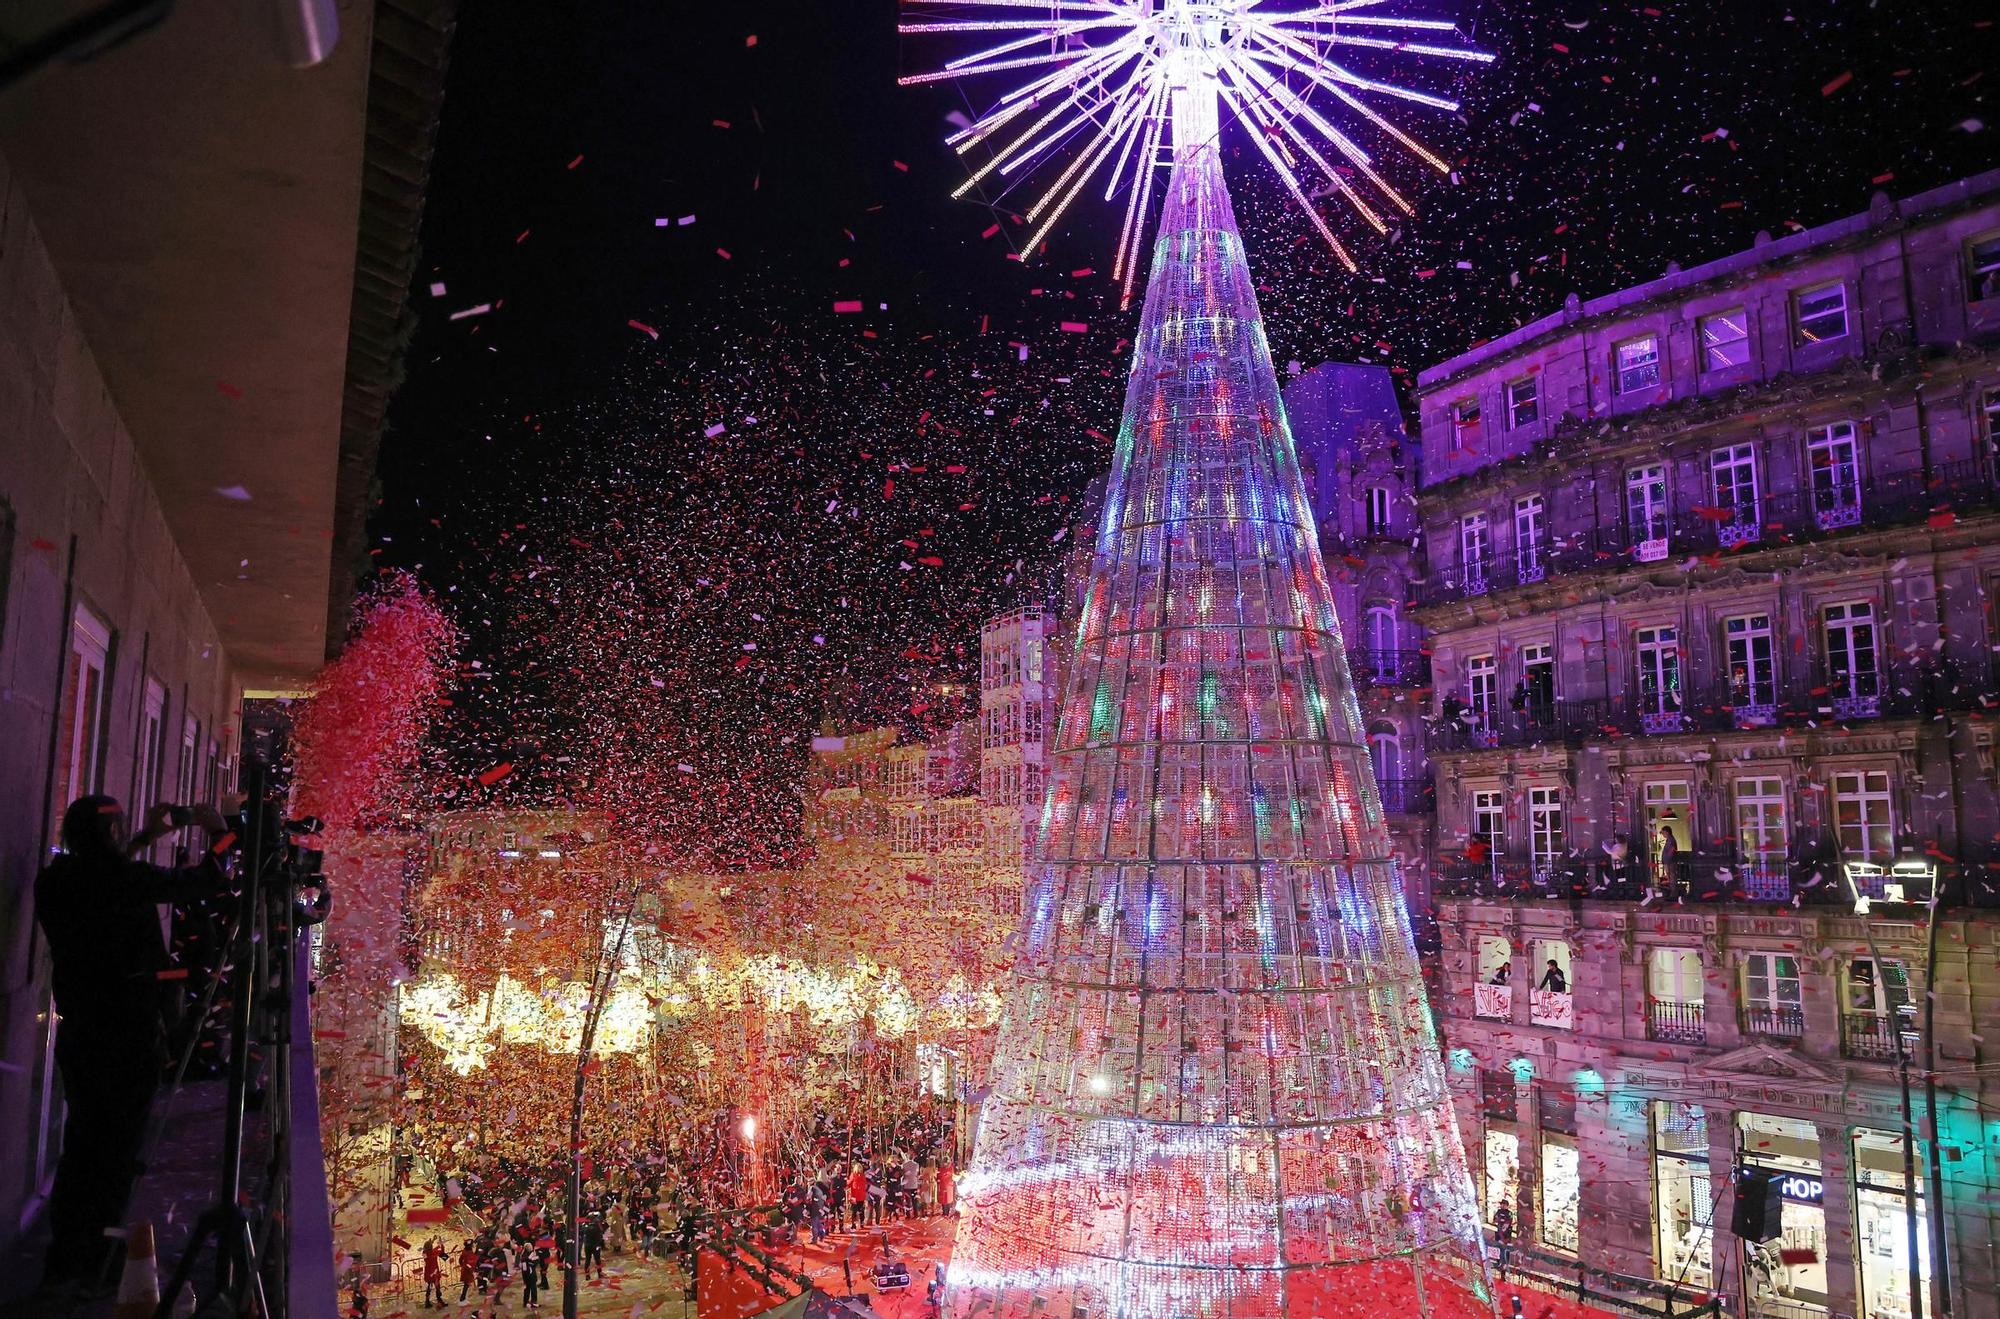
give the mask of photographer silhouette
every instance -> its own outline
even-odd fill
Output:
[[[158,977],[168,964],[157,905],[212,897],[228,886],[213,844],[228,828],[214,807],[153,806],[142,833],[128,840],[124,811],[113,797],[92,794],[74,801],[63,814],[60,853],[42,870],[35,883],[36,918],[50,947],[54,1000],[60,1016],[55,1051],[67,1111],[62,1148],[49,1208],[52,1236],[42,1288],[102,1282],[111,1260],[106,1230],[120,1226],[135,1177],[145,1123],[167,1054]],[[169,870],[135,859],[135,853],[172,829],[191,823],[204,829],[210,841],[197,865]]]

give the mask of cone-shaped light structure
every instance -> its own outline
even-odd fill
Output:
[[[1176,147],[1092,572],[1064,685],[1049,794],[1018,959],[972,1165],[965,1178],[949,1298],[951,1315],[1104,1319],[1493,1315],[1472,1192],[1325,570],[1216,146],[1216,92],[1197,75],[1175,93]]]

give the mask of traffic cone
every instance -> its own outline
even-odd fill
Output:
[[[127,1239],[126,1258],[113,1312],[113,1319],[149,1319],[160,1303],[159,1284],[156,1267],[154,1233],[151,1221],[141,1221],[130,1230]]]

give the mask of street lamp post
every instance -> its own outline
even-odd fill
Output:
[[[578,1319],[582,1228],[582,1122],[586,1077],[598,1025],[622,960],[622,950],[628,936],[641,885],[635,876],[626,895],[618,932],[607,957],[599,940],[599,962],[593,970],[591,993],[580,1038],[572,1101],[567,1199],[568,1241],[565,1247],[569,1266],[564,1272],[563,1319]]]
[[[1923,1036],[1924,1057],[1923,1062],[1927,1134],[1926,1155],[1929,1210],[1928,1220],[1932,1242],[1932,1266],[1936,1282],[1936,1314],[1943,1317],[1953,1312],[1947,1240],[1946,1207],[1943,1192],[1939,1142],[1934,1023],[1936,1000],[1934,973],[1937,955],[1939,897],[1934,867],[1929,891],[1924,972],[1925,1000]]]

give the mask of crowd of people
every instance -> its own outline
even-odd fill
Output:
[[[659,1143],[595,1152],[583,1159],[577,1246],[581,1282],[603,1278],[607,1255],[674,1262],[691,1284],[701,1248],[721,1246],[730,1254],[747,1244],[764,1249],[825,1241],[834,1233],[955,1212],[957,1157],[953,1122],[926,1104],[891,1120],[842,1119],[817,1109],[805,1120],[752,1139],[736,1111],[722,1110]],[[432,1163],[442,1195],[481,1226],[455,1244],[436,1236],[422,1245],[423,1307],[496,1314],[559,1304],[572,1254],[567,1161],[558,1157],[521,1160],[459,1144]],[[365,1315],[367,1302],[358,1288],[354,1310]],[[425,1132],[410,1133],[421,1149]]]

